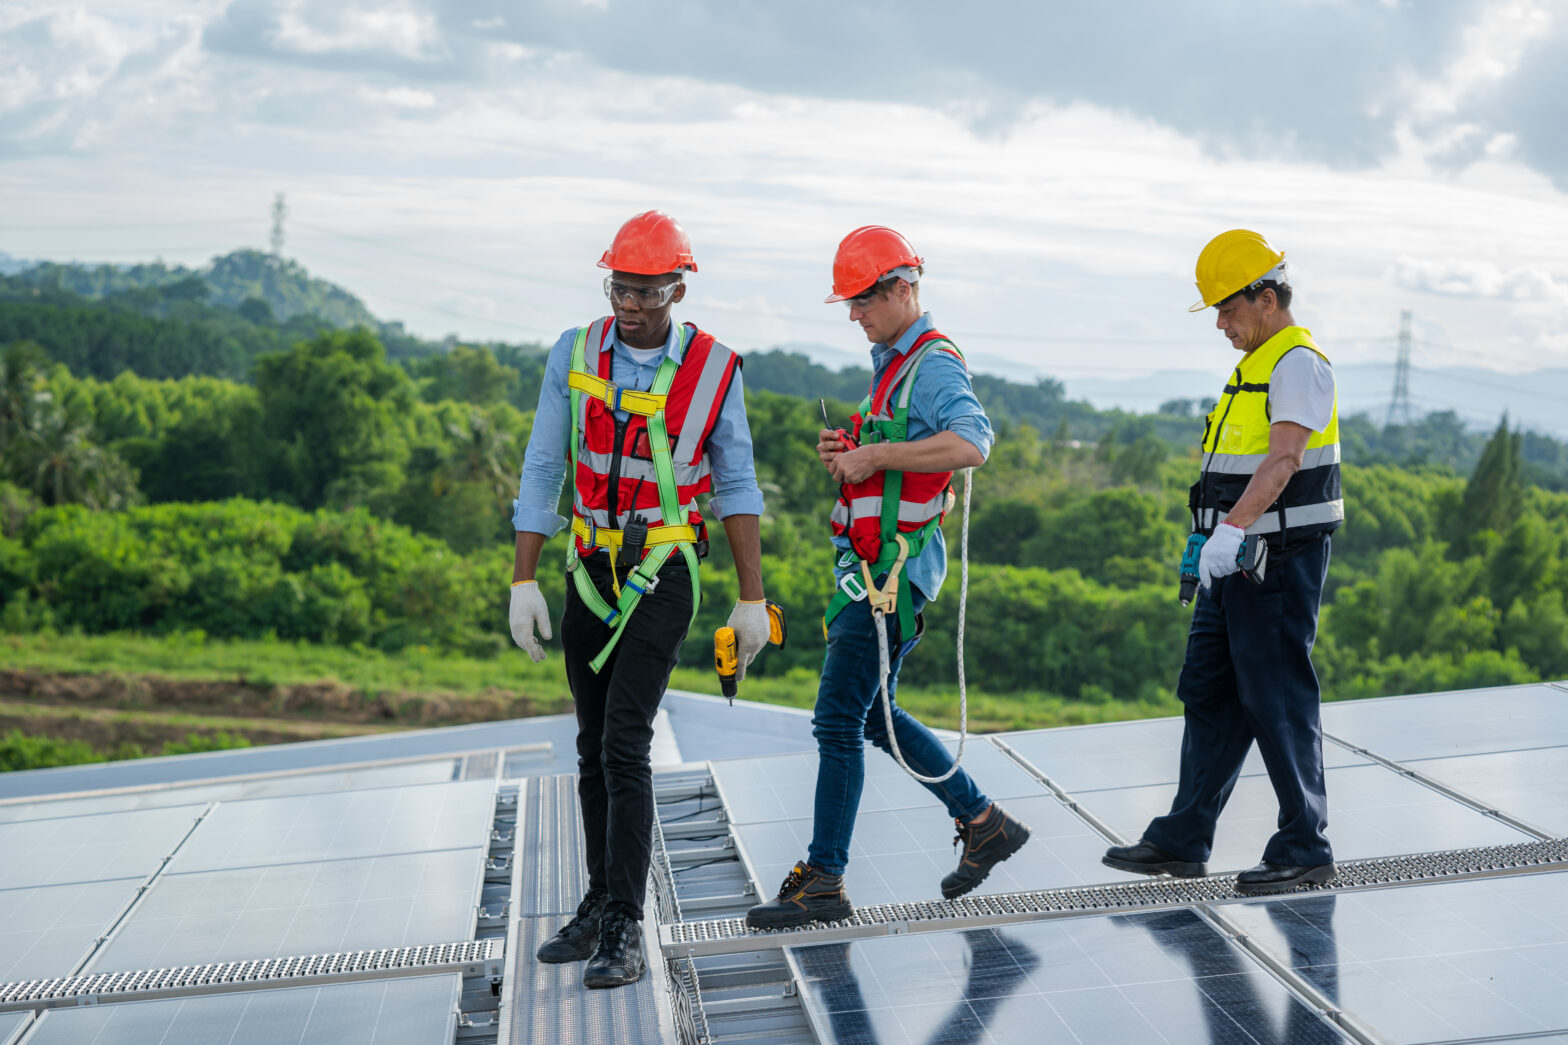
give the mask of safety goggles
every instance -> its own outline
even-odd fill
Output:
[[[880,284],[876,284],[870,289],[856,296],[843,299],[843,303],[847,309],[864,311],[872,307],[883,295]]]
[[[611,303],[650,309],[662,307],[670,301],[678,287],[683,284],[679,280],[659,286],[643,286],[616,281],[613,277],[606,277],[604,281],[604,293]]]

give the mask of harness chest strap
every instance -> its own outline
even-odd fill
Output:
[[[874,563],[860,562],[864,589],[858,593],[847,591],[842,585],[836,588],[825,611],[823,621],[824,634],[831,621],[845,608],[861,598],[871,598],[874,607],[882,603],[883,613],[896,612],[902,638],[906,641],[915,634],[917,623],[909,600],[897,600],[898,573],[908,558],[922,551],[941,521],[940,514],[907,535],[898,531],[898,514],[901,500],[903,473],[900,469],[884,471],[880,527],[883,538],[878,559]],[[869,442],[901,442],[907,439],[909,406],[918,369],[925,356],[943,346],[957,352],[946,338],[936,337],[927,341],[907,360],[893,369],[862,405],[874,437]],[[875,587],[874,577],[888,573],[888,580],[880,593]],[[890,414],[882,415],[896,386],[898,394]],[[949,489],[946,504],[953,503]]]
[[[603,598],[577,559],[576,540],[568,541],[568,571],[585,606],[614,630],[603,648],[589,664],[597,673],[613,650],[643,595],[656,587],[658,571],[677,547],[687,562],[692,588],[692,618],[694,622],[700,601],[700,586],[694,529],[688,525],[670,525],[650,529],[647,555],[631,572],[613,607]],[[585,365],[588,327],[580,327],[574,340],[568,384],[573,431],[570,444],[573,472],[576,476],[579,455],[581,406],[586,383],[576,378],[590,378],[615,391],[613,400],[631,413],[634,405],[654,404],[653,411],[645,416],[663,519],[679,518],[679,502],[664,407],[679,364],[667,357],[661,362],[649,393],[632,393],[586,372]],[[573,535],[581,536],[579,526],[591,533],[621,536],[622,530],[599,530],[579,517],[573,517]],[[656,530],[662,539],[653,541]],[[690,537],[673,532],[684,530]]]

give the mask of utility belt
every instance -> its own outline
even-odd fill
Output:
[[[692,617],[694,621],[700,602],[700,581],[694,528],[688,525],[649,527],[648,537],[659,536],[657,542],[645,540],[642,554],[636,563],[618,561],[607,552],[613,538],[616,553],[625,549],[624,531],[595,527],[580,518],[573,517],[573,533],[587,542],[590,536],[600,545],[593,554],[605,553],[595,565],[609,567],[613,601],[606,599],[590,576],[584,560],[578,556],[575,540],[571,543],[566,571],[572,579],[579,597],[590,611],[612,630],[610,638],[590,663],[591,671],[598,672],[614,649],[628,621],[643,597],[658,586],[662,569],[678,549],[686,567],[692,591]],[[628,567],[623,580],[619,570]]]
[[[616,564],[623,569],[630,567],[629,556],[621,553],[626,542],[626,530],[598,527],[579,517],[573,516],[571,528],[572,535],[591,548],[589,554],[579,556],[585,560],[599,560],[609,564]],[[655,547],[665,544],[691,543],[699,560],[708,557],[711,542],[705,537],[699,539],[696,528],[688,524],[648,527],[642,543],[642,549],[636,556],[638,562]]]

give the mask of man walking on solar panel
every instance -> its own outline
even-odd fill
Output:
[[[1177,691],[1185,714],[1178,789],[1169,813],[1150,822],[1137,844],[1109,848],[1103,862],[1129,872],[1194,877],[1206,874],[1216,825],[1255,739],[1279,803],[1278,830],[1267,843],[1260,864],[1237,875],[1237,891],[1249,894],[1275,892],[1335,877],[1329,841],[1318,684],[1310,659],[1333,531],[1343,523],[1336,393],[1333,370],[1307,330],[1294,323],[1283,255],[1255,232],[1234,229],[1215,238],[1201,252],[1195,271],[1201,299],[1192,310],[1216,307],[1218,327],[1242,354],[1205,426],[1201,475],[1189,494],[1193,531],[1183,572],[1198,548],[1197,579],[1201,581]]]
[[[850,233],[838,247],[829,302],[843,302],[872,345],[873,382],[850,433],[822,429],[816,451],[841,489],[832,516],[837,561],[834,594],[824,618],[827,648],[812,725],[819,749],[813,832],[807,858],[789,872],[775,900],[751,908],[747,923],[758,928],[776,928],[845,918],[853,911],[843,878],[864,782],[865,740],[901,757],[921,777],[947,778],[925,784],[955,820],[962,852],[958,866],[939,886],[947,899],[967,893],[1026,842],[1030,829],[990,801],[931,731],[900,707],[891,705],[894,747],[890,742],[882,699],[882,665],[877,628],[882,627],[888,643],[887,698],[893,700],[900,662],[920,638],[924,602],[937,596],[946,573],[946,553],[940,525],[949,504],[952,470],[983,465],[993,434],[958,350],[921,310],[918,285],[924,264],[904,237],[885,226],[865,226]],[[890,594],[897,601],[893,612],[873,614],[873,604],[885,610]]]
[[[551,636],[548,608],[535,576],[542,545],[566,524],[556,510],[567,463],[572,469],[573,504],[562,631],[563,653],[578,722],[579,790],[590,889],[570,921],[537,951],[540,962],[588,961],[583,980],[587,987],[613,987],[637,981],[645,969],[640,923],[651,853],[654,806],[650,760],[654,718],[698,604],[698,562],[709,546],[696,495],[712,491],[711,508],[723,522],[738,578],[739,599],[727,622],[736,631],[739,677],[770,636],[760,568],[759,518],[764,502],[756,480],[737,355],[691,323],[677,324],[671,312],[685,297],[684,273],[697,271],[686,232],[665,213],[651,210],[627,220],[598,264],[612,271],[603,284],[614,314],[562,334],[549,356],[515,502],[516,553],[510,612],[512,638],[538,663]]]

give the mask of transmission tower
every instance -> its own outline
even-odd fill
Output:
[[[284,222],[287,215],[287,208],[284,194],[280,192],[276,195],[271,208],[272,222],[270,237],[271,253],[275,261],[281,261],[281,253],[284,243]]]
[[[1405,309],[1401,314],[1401,319],[1393,388],[1384,427],[1397,423],[1409,425],[1412,419],[1409,398],[1409,377],[1412,336],[1412,313]]]

